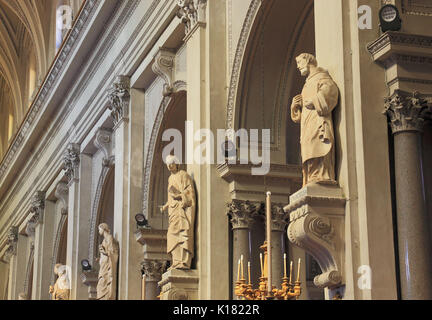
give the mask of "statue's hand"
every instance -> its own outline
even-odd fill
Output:
[[[296,96],[293,99],[292,103],[292,107],[295,108],[299,109],[302,108],[303,104],[303,99],[301,94]]]
[[[51,284],[49,287],[49,292],[51,295],[54,291],[54,288]]]
[[[160,207],[160,212],[163,213],[168,209],[168,204],[164,204],[166,205]]]

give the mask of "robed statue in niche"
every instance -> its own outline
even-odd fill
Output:
[[[119,250],[117,241],[113,237],[107,224],[103,223],[99,225],[99,234],[104,237],[99,249],[99,267],[97,290],[97,300],[116,300],[117,282],[117,270]]]
[[[332,112],[338,103],[339,93],[338,87],[329,74],[325,69],[318,67],[317,61],[313,55],[304,53],[296,58],[297,66],[302,76],[307,77],[302,93],[294,97],[291,107],[291,115],[293,122],[301,124],[301,137],[300,139],[301,147],[303,182],[303,186],[313,183],[326,184],[338,184],[335,180],[335,140],[332,116]]]
[[[52,300],[69,300],[70,298],[70,282],[68,274],[68,270],[66,266],[61,264],[56,264],[54,268],[54,272],[58,277],[54,285],[55,286],[50,286],[50,288],[49,292],[52,296]]]
[[[168,180],[168,201],[161,209],[162,213],[168,209],[169,221],[167,236],[167,252],[172,256],[172,264],[170,269],[190,269],[192,259],[194,255],[194,225],[196,205],[196,194],[192,178],[187,172],[179,168],[180,161],[174,156],[169,155],[166,160],[166,164],[171,174]]]

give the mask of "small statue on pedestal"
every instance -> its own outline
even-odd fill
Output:
[[[174,156],[169,155],[166,160],[166,164],[171,174],[168,181],[168,202],[161,208],[161,212],[168,210],[169,218],[169,223],[167,237],[167,252],[171,254],[172,258],[172,264],[170,269],[190,269],[192,259],[194,255],[194,225],[196,205],[196,198],[193,180],[187,172],[183,170],[179,170],[180,161]]]
[[[98,275],[97,294],[97,300],[116,300],[117,282],[117,274],[118,252],[119,251],[117,242],[110,233],[110,229],[106,223],[99,224],[99,234],[104,237],[102,243],[99,247],[99,263],[100,267]]]
[[[301,123],[301,147],[303,178],[303,186],[312,183],[330,184],[333,185],[338,184],[335,180],[335,151],[334,146],[335,142],[332,115],[332,111],[338,105],[339,91],[337,86],[327,71],[319,67],[314,56],[310,54],[304,53],[296,58],[298,68],[303,76],[307,77],[302,93],[294,97],[291,107],[291,114],[292,120],[296,123]]]
[[[66,266],[61,264],[56,264],[54,268],[54,272],[58,277],[54,285],[55,286],[50,286],[50,288],[49,292],[52,296],[52,300],[69,300],[70,298],[70,283]]]

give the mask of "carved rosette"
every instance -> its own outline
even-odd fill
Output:
[[[55,192],[55,197],[60,201],[62,205],[61,212],[62,215],[67,215],[68,209],[68,195],[69,189],[67,184],[63,182],[59,182],[56,187]]]
[[[34,219],[37,223],[41,223],[43,220],[43,214],[45,207],[45,192],[41,191],[37,191],[34,195],[31,202],[30,211],[33,216],[32,219]]]
[[[73,181],[77,181],[79,179],[78,170],[79,172],[80,154],[80,148],[78,144],[71,143],[67,148],[63,158],[63,168],[65,171],[65,175],[67,178],[69,183]]]
[[[163,95],[164,97],[169,96],[174,92],[174,80],[175,58],[175,54],[171,49],[161,48],[155,57],[155,61],[152,67],[153,72],[162,78],[165,82],[164,86]]]
[[[112,142],[111,135],[112,137],[112,132],[110,129],[100,128],[97,132],[95,137],[94,144],[97,148],[103,152],[104,156],[102,161],[103,161],[102,165],[108,167],[111,166],[114,162],[114,157],[112,154]]]
[[[111,112],[111,114],[115,127],[123,121],[128,119],[128,113],[130,97],[130,77],[119,75],[116,79],[108,93],[109,103],[108,108]]]
[[[9,229],[6,244],[7,248],[5,254],[8,259],[13,256],[16,255],[17,251],[18,233],[18,227],[14,226]]]
[[[234,199],[232,202],[227,205],[228,209],[227,215],[230,217],[230,221],[232,225],[233,230],[238,229],[249,229],[254,221],[254,217],[258,214],[258,209],[256,205],[249,201],[239,200]]]
[[[168,262],[164,261],[151,259],[145,259],[141,264],[143,273],[146,277],[146,281],[153,282],[158,282],[162,279],[162,275],[165,269],[166,263]]]
[[[206,19],[206,12],[207,0],[178,0],[177,3],[180,8],[177,15],[182,21],[185,25],[186,29],[186,35],[188,35],[194,28],[197,24],[201,23],[201,24],[205,23]]]
[[[344,232],[345,206],[346,202],[339,188],[319,187],[318,192],[307,188],[300,191],[295,195],[290,198],[293,203],[285,207],[284,211],[290,215],[290,223],[287,230],[288,237],[291,242],[297,246],[303,249],[315,259],[321,268],[322,273],[314,278],[314,283],[317,287],[334,289],[342,285],[344,280],[344,260],[345,255]],[[328,194],[322,197],[320,194]],[[335,194],[330,197],[329,194]]]
[[[423,117],[427,107],[427,101],[422,98],[417,91],[410,95],[397,89],[392,96],[385,99],[385,111],[382,113],[388,116],[389,121],[393,134],[401,132],[412,131],[423,132],[424,119]]]

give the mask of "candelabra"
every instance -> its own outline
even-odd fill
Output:
[[[292,274],[293,262],[291,262],[290,269],[290,274],[289,278],[287,277],[286,254],[284,254],[284,275],[282,282],[281,289],[275,288],[272,284],[272,256],[271,233],[271,192],[267,192],[266,203],[266,236],[267,240],[261,248],[264,252],[264,264],[263,261],[263,255],[260,254],[261,275],[258,289],[253,289],[250,276],[250,262],[248,262],[248,284],[246,283],[246,279],[244,278],[243,255],[238,262],[238,271],[237,280],[235,288],[235,294],[239,297],[245,300],[291,300],[298,299],[301,294],[300,269],[301,263],[300,258],[298,265],[297,279],[295,283],[292,282]]]
[[[263,255],[260,253],[261,275],[258,289],[253,289],[253,286],[251,282],[251,271],[250,262],[248,262],[248,284],[244,276],[243,265],[243,258],[242,256],[238,263],[239,266],[237,279],[235,289],[235,295],[245,300],[297,300],[301,294],[300,270],[301,260],[299,260],[298,267],[297,278],[295,282],[292,281],[293,270],[293,261],[290,265],[290,273],[289,278],[287,277],[286,262],[286,253],[284,256],[284,276],[282,280],[281,290],[272,286],[272,290],[268,290],[268,272],[267,263],[268,259],[267,250],[267,242],[265,242],[263,246],[259,247],[264,251],[264,265],[262,259]]]

